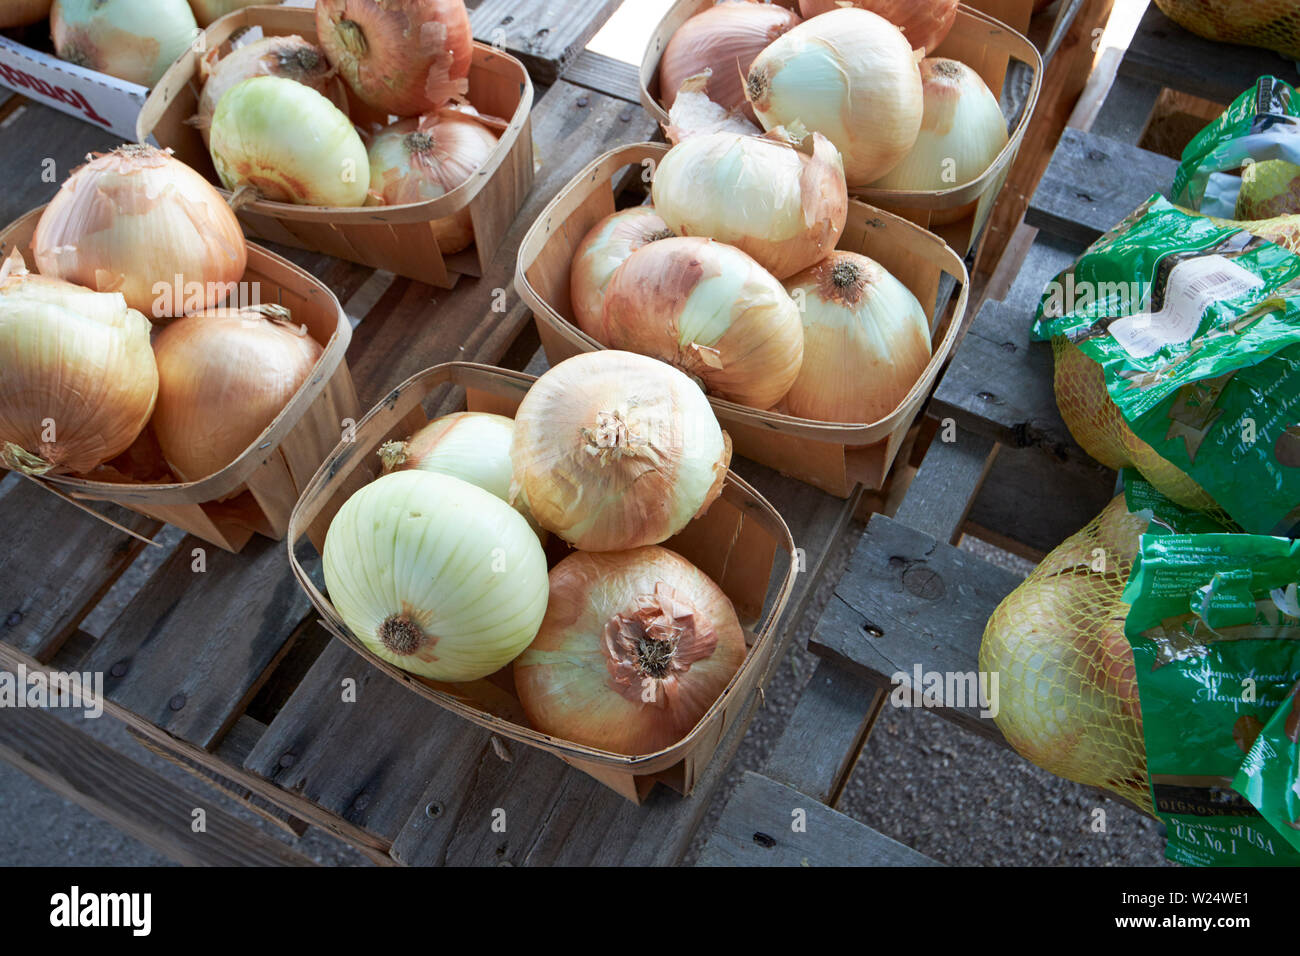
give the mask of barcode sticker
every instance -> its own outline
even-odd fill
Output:
[[[1115,321],[1109,327],[1110,334],[1134,358],[1146,358],[1168,345],[1186,343],[1195,335],[1206,311],[1213,303],[1236,298],[1265,285],[1264,280],[1223,256],[1211,255],[1183,261],[1174,266],[1168,277],[1164,305],[1159,312],[1141,312]]]

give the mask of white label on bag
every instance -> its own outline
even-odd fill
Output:
[[[1238,297],[1265,285],[1264,280],[1222,255],[1209,255],[1179,262],[1171,271],[1167,282],[1164,305],[1159,312],[1141,312],[1115,321],[1109,327],[1109,332],[1130,355],[1136,358],[1146,358],[1168,345],[1187,343],[1195,335],[1206,311],[1213,303]]]

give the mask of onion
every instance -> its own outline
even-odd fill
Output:
[[[324,577],[331,601],[350,630],[372,653],[406,670],[439,681],[474,681],[499,670],[525,649],[536,634],[547,606],[548,588],[546,558],[536,535],[518,512],[485,490],[448,475],[406,470],[384,476],[357,491],[344,504],[329,526],[322,556]]]
[[[705,92],[711,100],[728,110],[741,110],[751,121],[756,118],[745,97],[744,77],[755,57],[774,40],[800,22],[799,16],[791,10],[768,3],[742,1],[720,3],[686,20],[669,39],[659,63],[659,75],[661,99],[665,109],[671,109],[684,82],[689,78],[706,70],[712,71]]]
[[[513,465],[512,499],[523,501],[539,524],[578,548],[591,551],[621,550],[664,541],[681,530],[693,517],[704,512],[721,491],[730,458],[730,443],[702,392],[683,374],[658,361],[624,352],[606,350],[577,355],[555,366],[538,379],[517,409],[511,454]]]
[[[700,236],[728,243],[747,253],[778,278],[785,278],[823,259],[834,248],[845,227],[849,197],[841,163],[834,147],[822,136],[813,134],[811,157],[778,137],[779,132],[763,138],[732,133],[710,133],[693,136],[671,149],[658,165],[652,188],[653,204],[667,225],[680,236]]]
[[[259,76],[242,81],[222,96],[214,113],[209,143],[215,168],[224,185],[233,192],[246,188],[262,199],[288,203],[343,207],[361,206],[365,201],[370,183],[369,161],[363,142],[346,115],[318,91],[292,80],[273,76]]]
[[[631,254],[649,243],[673,236],[672,232],[651,206],[638,206],[614,213],[597,223],[586,235],[575,252],[570,275],[570,298],[577,325],[586,333],[599,340],[602,334],[602,316],[605,291],[614,272]]]
[[[927,53],[933,52],[948,35],[955,21],[959,0],[849,0],[855,6],[882,16],[900,28],[913,49],[923,49]],[[811,17],[832,11],[844,5],[845,0],[799,0],[800,11],[804,17]]]
[[[128,448],[150,419],[158,389],[158,374],[149,344],[149,320],[129,307],[120,293],[97,293],[60,280],[29,274],[20,255],[14,251],[0,269],[0,465],[31,475],[87,472]]]
[[[0,6],[0,28],[6,28],[30,25],[37,23],[49,16],[52,0],[5,0]]]
[[[317,33],[327,55],[362,101],[386,113],[406,117],[433,112],[450,100],[467,92],[472,53],[472,35],[468,13],[463,0],[318,0],[316,7]]]
[[[183,481],[196,481],[220,471],[247,450],[276,418],[304,383],[323,351],[322,346],[290,321],[287,308],[270,305],[233,309],[218,309],[182,318],[164,328],[154,344],[159,376],[158,403],[151,423],[168,464]]]
[[[730,600],[709,577],[672,551],[659,547],[603,554],[574,553],[557,564],[550,574],[550,603],[536,639],[514,664],[515,685],[528,720],[539,730],[556,738],[623,755],[640,756],[663,750],[687,736],[720,696],[746,657],[745,636]]]
[[[830,258],[786,282],[791,295],[803,304],[804,358],[801,372],[784,400],[783,409],[800,418],[839,423],[873,423],[888,416],[904,399],[928,366],[932,350],[926,313],[909,289],[871,258],[851,252],[835,252]]]
[[[1006,121],[995,98],[978,73],[959,61],[933,58],[922,61],[921,67],[925,104],[921,129],[914,147],[893,170],[872,184],[874,188],[911,190],[942,190],[964,185],[982,176],[1008,143]],[[959,209],[935,210],[931,215],[931,225],[942,225],[962,219],[974,209],[972,204]]]
[[[841,151],[848,186],[868,185],[896,166],[913,146],[920,128],[923,111],[923,94],[918,62],[898,28],[874,13],[846,7],[807,20],[771,44],[755,60],[747,76],[746,92],[763,126],[768,129],[798,123],[827,137]]]
[[[201,63],[201,72],[205,79],[193,124],[198,127],[207,145],[213,115],[217,104],[223,95],[242,80],[261,75],[279,76],[302,83],[323,94],[343,112],[347,112],[346,88],[325,56],[322,49],[299,36],[274,36],[261,39],[236,48],[222,58],[219,47],[210,50]]]
[[[210,308],[228,299],[245,272],[247,249],[237,218],[218,192],[199,173],[162,151],[146,145],[128,145],[98,156],[72,172],[41,216],[32,241],[39,272],[104,292],[121,291],[130,306],[155,319]]]
[[[199,29],[187,0],[54,0],[50,13],[51,31],[56,54],[66,61],[144,86],[153,86],[196,38]]]
[[[799,309],[780,283],[751,258],[733,247],[702,238],[672,238],[658,241],[634,253],[614,274],[607,287],[600,342],[613,348],[624,349],[663,360],[698,380],[711,395],[759,409],[769,409],[783,397],[795,381],[803,359],[803,337]]]
[[[278,5],[284,0],[188,0],[199,27],[205,28],[227,14],[246,7],[256,5]]]
[[[691,136],[707,133],[723,132],[757,136],[763,132],[752,122],[738,111],[725,109],[710,99],[704,91],[710,75],[710,70],[688,78],[681,86],[664,128],[664,133],[669,142],[676,144]]]

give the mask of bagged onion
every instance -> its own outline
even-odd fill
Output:
[[[576,250],[570,272],[570,297],[577,326],[595,338],[600,339],[605,290],[615,270],[633,253],[648,243],[671,237],[673,233],[651,206],[634,207],[611,214],[592,227]]]
[[[757,138],[728,132],[694,135],[669,150],[655,172],[652,194],[655,209],[677,236],[703,236],[736,246],[778,278],[785,278],[817,262],[834,249],[847,221],[848,197],[842,165],[834,147],[822,136],[813,134],[811,157],[780,138],[780,134]]]
[[[128,448],[150,419],[158,389],[158,375],[149,341],[150,322],[137,311],[129,308],[120,293],[97,293],[66,282],[28,273],[16,251],[0,268],[0,465],[31,475],[87,472]]]
[[[871,424],[889,415],[903,400],[925,370],[932,354],[927,314],[909,289],[871,258],[853,253],[836,251],[830,258],[786,282],[791,295],[803,302],[804,358],[801,372],[783,402],[783,409],[798,417],[820,421],[859,424]]]
[[[248,251],[237,218],[218,192],[194,170],[162,151],[146,145],[129,145],[96,156],[69,176],[39,219],[31,245],[39,272],[104,292],[122,292],[129,306],[154,319],[210,308],[230,297],[244,273]]]
[[[66,61],[144,86],[153,86],[189,46],[198,34],[198,25],[187,0],[55,0],[50,11],[51,34],[57,55]]]
[[[519,513],[490,493],[452,476],[420,471],[386,474],[350,496],[329,526],[322,556],[324,577],[331,601],[352,633],[374,654],[408,671],[439,681],[475,681],[500,669],[526,648],[537,632],[548,604],[547,560],[536,535]]]
[[[364,144],[347,116],[319,92],[293,80],[275,76],[258,76],[242,81],[222,96],[214,113],[209,143],[214,166],[225,187],[234,192],[248,186],[262,199],[287,203],[345,207],[360,206],[365,202],[370,183],[369,162]]]
[[[756,58],[747,76],[746,93],[762,125],[768,129],[798,123],[827,137],[841,152],[848,186],[864,186],[881,177],[901,161],[916,141],[923,113],[923,93],[917,58],[898,28],[876,14],[854,8],[842,8],[809,19],[775,41]]]
[[[932,52],[946,38],[955,21],[959,0],[849,0],[855,6],[880,15],[901,29],[912,48]],[[812,17],[837,9],[844,4],[846,0],[799,0],[800,11],[804,17]]]
[[[803,358],[803,338],[799,310],[782,285],[749,256],[731,246],[701,238],[668,238],[641,248],[616,270],[607,287],[600,341],[607,346],[648,355],[668,363],[698,380],[711,395],[760,409],[769,409],[785,395],[797,377]]]
[[[730,443],[701,390],[683,374],[659,361],[629,353],[609,350],[580,354],[556,365],[537,380],[517,409],[511,454],[513,466],[512,500],[522,500],[539,524],[580,549],[591,551],[621,550],[664,541],[682,529],[695,515],[704,513],[721,492],[731,454]]]
[[[604,554],[576,553],[564,559],[550,572],[550,603],[536,638],[514,664],[515,685],[529,721],[544,733],[574,743],[629,756],[647,755],[667,748],[686,736],[720,696],[746,657],[745,637],[731,602],[714,582],[678,554],[658,546]]]
[[[289,320],[288,310],[278,306],[256,306],[240,309],[219,309],[184,317],[162,329],[154,344],[159,376],[158,402],[151,424],[168,463],[183,481],[196,481],[215,473],[235,461],[277,417],[305,381],[323,351],[322,346]]]

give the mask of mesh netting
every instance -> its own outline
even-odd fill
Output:
[[[1192,32],[1209,39],[1222,42],[1244,44],[1277,51],[1293,59],[1300,58],[1300,12],[1294,0],[1155,0],[1156,6],[1172,20]]]
[[[1121,495],[1090,523],[1051,552],[1032,574],[998,606],[987,625],[980,650],[980,671],[998,674],[998,714],[994,721],[1012,746],[1026,759],[1064,778],[1110,790],[1150,811],[1151,807],[1133,653],[1123,631],[1128,607],[1121,598],[1146,520],[1128,513]]]

